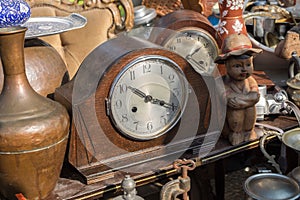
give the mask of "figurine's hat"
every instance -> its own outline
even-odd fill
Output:
[[[262,52],[262,49],[252,48],[252,44],[249,38],[244,34],[232,34],[230,35],[224,39],[221,49],[222,53],[215,59],[215,63],[221,64],[225,63],[224,62],[229,56],[233,56],[246,55],[254,56]]]

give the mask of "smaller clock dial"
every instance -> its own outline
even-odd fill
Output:
[[[152,43],[158,44],[166,48],[179,54],[187,60],[195,70],[198,73],[202,75],[204,74],[209,76],[214,75],[214,69],[216,69],[216,65],[213,60],[218,56],[220,47],[222,43],[221,38],[216,30],[211,24],[206,17],[199,13],[192,10],[178,10],[164,16],[157,20],[152,29],[149,39]]]
[[[197,72],[202,73],[206,73],[210,74],[215,69],[215,65],[214,60],[218,54],[218,47],[215,41],[206,31],[199,28],[187,27],[177,31],[167,39],[163,46],[170,50],[174,51],[184,57],[193,67]]]

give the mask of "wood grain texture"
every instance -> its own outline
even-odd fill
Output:
[[[185,9],[193,10],[202,14],[207,17],[211,15],[212,13],[212,9],[214,5],[219,1],[215,0],[181,0],[182,4]]]

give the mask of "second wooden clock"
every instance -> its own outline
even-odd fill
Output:
[[[212,74],[216,65],[213,60],[218,56],[220,47],[222,42],[220,37],[218,33],[215,29],[210,23],[206,17],[199,13],[191,10],[177,10],[162,17],[155,23],[151,33],[149,40],[177,53],[184,57],[194,68],[197,72],[203,74],[208,75]]]

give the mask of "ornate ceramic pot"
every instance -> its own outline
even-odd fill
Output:
[[[38,94],[30,85],[25,73],[24,48],[24,38],[27,28],[19,26],[0,28],[0,52],[3,69],[4,79],[3,89],[0,95],[0,193],[7,199],[16,199],[15,195],[20,193],[29,200],[37,200],[44,199],[49,196],[55,187],[61,171],[65,153],[69,130],[69,117],[65,108],[57,102],[51,100]]]
[[[246,35],[247,35],[247,32],[243,17],[244,1],[245,0],[219,0],[220,18],[220,20],[217,29],[223,40],[230,34],[235,33],[242,33]]]
[[[1,0],[0,3],[0,27],[4,27],[21,25],[22,24],[28,20],[31,14],[30,7],[24,0]]]

